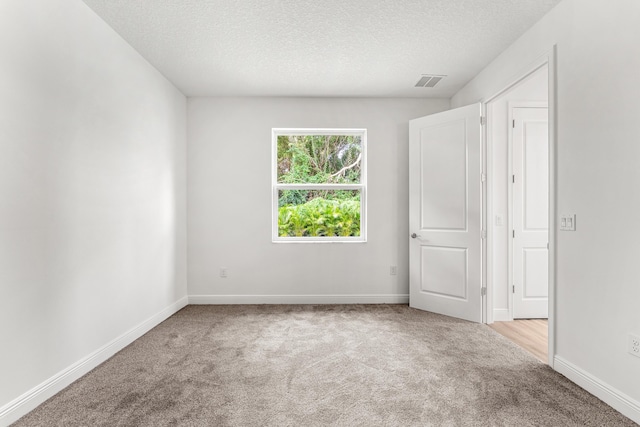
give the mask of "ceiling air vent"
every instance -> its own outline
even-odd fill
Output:
[[[415,87],[419,87],[432,88],[446,76],[442,75],[426,75],[426,74],[421,76],[421,77],[415,85]]]

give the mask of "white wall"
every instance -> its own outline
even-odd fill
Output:
[[[80,0],[3,0],[0,4],[0,332],[0,413],[2,407],[186,296],[186,99]]]
[[[491,156],[490,162],[491,168],[488,174],[488,182],[491,186],[492,196],[491,200],[493,216],[490,220],[491,240],[493,251],[492,272],[493,321],[511,320],[510,307],[511,296],[508,265],[510,232],[508,226],[509,204],[509,186],[511,182],[508,175],[509,165],[509,147],[508,147],[510,128],[508,121],[509,115],[509,103],[518,102],[547,102],[548,96],[548,70],[546,66],[537,71],[515,87],[491,102],[488,106],[491,110],[488,115],[491,121],[489,127],[491,134],[489,152]],[[496,215],[501,215],[503,219],[503,226],[497,226],[496,221]]]
[[[204,302],[373,302],[406,300],[408,291],[408,120],[449,108],[449,100],[390,99],[270,98],[190,98],[188,104],[188,241],[189,301]],[[271,127],[298,127],[367,128],[368,134],[368,243],[275,244],[271,242]],[[398,276],[389,276],[389,265],[398,265]],[[228,268],[229,278],[219,278],[220,267]],[[353,298],[339,298],[345,295],[357,295]],[[191,298],[205,295],[209,298]]]
[[[639,143],[640,91],[640,3],[636,0],[564,0],[456,95],[451,99],[454,106],[467,104],[489,96],[501,89],[539,55],[557,43],[558,54],[557,61],[557,199],[558,213],[577,213],[577,231],[557,233],[556,360],[567,375],[583,379],[583,387],[625,395],[630,398],[627,411],[640,423],[640,359],[627,354],[627,333],[640,334],[640,280],[637,268],[640,251],[640,190]],[[597,383],[589,385],[589,377]]]

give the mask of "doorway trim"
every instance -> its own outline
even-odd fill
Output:
[[[557,235],[556,228],[557,206],[557,89],[557,46],[553,45],[550,49],[526,67],[513,78],[500,90],[494,94],[481,100],[483,113],[486,118],[483,129],[485,146],[484,153],[484,169],[487,173],[486,188],[484,200],[484,220],[487,233],[486,245],[484,250],[483,265],[484,277],[487,288],[484,304],[484,323],[493,323],[493,273],[492,264],[494,256],[492,252],[494,227],[493,222],[486,219],[494,218],[493,205],[493,196],[491,188],[494,177],[488,172],[492,170],[492,137],[491,121],[489,117],[491,110],[488,105],[526,79],[541,68],[547,65],[548,73],[548,113],[549,135],[549,235],[548,267],[549,283],[548,302],[549,306],[548,315],[548,363],[550,367],[554,367],[555,348],[556,312],[556,253]]]

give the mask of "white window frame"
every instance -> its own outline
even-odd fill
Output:
[[[277,243],[365,243],[367,239],[367,223],[366,219],[367,205],[367,129],[314,128],[272,128],[272,159],[271,163],[272,175],[272,242]],[[277,138],[282,135],[352,135],[361,137],[361,178],[359,184],[288,184],[278,183],[277,174]],[[360,190],[360,236],[303,237],[282,237],[278,235],[278,191],[283,190]]]

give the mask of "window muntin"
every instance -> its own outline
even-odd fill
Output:
[[[273,129],[273,158],[272,162],[273,212],[272,238],[274,242],[366,242],[366,129]]]

